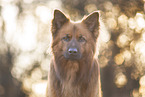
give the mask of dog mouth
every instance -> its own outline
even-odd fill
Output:
[[[82,55],[80,54],[76,54],[64,53],[64,57],[68,60],[80,60]]]

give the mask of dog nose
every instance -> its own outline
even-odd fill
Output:
[[[78,53],[78,52],[77,48],[69,48],[68,51],[68,53],[74,55]]]

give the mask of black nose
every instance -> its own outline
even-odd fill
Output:
[[[77,48],[69,48],[68,51],[69,54],[74,55],[78,53],[78,52]]]

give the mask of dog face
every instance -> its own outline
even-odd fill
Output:
[[[89,57],[85,54],[91,54],[90,56],[95,53],[95,47],[97,47],[93,44],[96,44],[96,40],[98,36],[99,22],[99,13],[97,12],[95,12],[90,15],[81,22],[80,23],[76,23],[70,22],[70,21],[61,11],[57,10],[55,10],[54,14],[54,18],[52,22],[52,28],[53,42],[52,47],[54,55],[56,55],[64,58],[67,60],[80,60],[84,58],[85,56]],[[56,50],[57,48],[57,52]]]
[[[61,40],[62,43],[61,43],[63,46],[63,54],[66,59],[73,60],[78,60],[82,58],[82,54],[84,53],[85,46],[87,42],[87,36],[82,32],[85,32],[81,30],[81,24],[79,24],[67,23],[67,24],[63,26],[61,30],[58,32],[62,34],[60,36]]]

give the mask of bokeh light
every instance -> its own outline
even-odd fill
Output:
[[[35,97],[41,97],[39,96],[43,97],[47,97],[44,95],[46,95],[47,81],[43,81],[35,83],[32,85],[32,91],[35,95],[36,93]],[[30,95],[30,97],[31,97],[31,96]]]
[[[128,17],[124,14],[120,15],[118,18],[118,22],[120,26],[121,24],[121,27],[126,29],[127,27]]]
[[[14,33],[15,33],[17,28],[16,29],[17,25],[17,20],[16,22],[17,17],[16,17],[18,13],[19,10],[17,6],[11,4],[5,5],[4,3],[2,11],[2,16],[5,22],[6,27],[5,30],[6,31],[5,36],[7,42],[10,43],[14,40],[13,39]]]
[[[132,93],[132,96],[135,97],[140,97],[140,95],[138,89],[134,89]],[[141,95],[141,97],[142,97],[142,96]]]
[[[23,0],[24,3],[30,4],[35,0]]]
[[[135,29],[137,25],[136,26],[136,22],[134,18],[129,18],[128,21],[129,28],[134,29]]]
[[[22,31],[22,32],[18,34],[21,35],[17,37],[19,38],[18,44],[21,50],[25,51],[29,50],[27,51],[30,51],[36,48],[37,42],[36,38],[37,32],[38,29],[37,24],[35,20],[35,17],[33,15],[29,14],[30,15],[26,15],[24,18],[24,20],[22,26],[23,26]]]
[[[130,41],[130,39],[127,35],[123,34],[119,36],[117,42],[117,44],[118,46],[123,48],[124,47],[128,45]]]
[[[123,53],[123,55],[126,61],[129,61],[131,59],[131,55],[132,56],[130,51],[129,50],[125,50]]]
[[[48,22],[49,24],[49,20],[50,22],[52,18],[51,11],[48,7],[44,6],[39,6],[37,7],[35,12],[38,17],[39,17],[42,22],[47,24]]]
[[[140,54],[144,55],[145,57],[145,42],[144,41],[140,41],[136,43],[135,47],[135,51],[139,53]]]
[[[124,61],[124,55],[123,57],[122,53],[118,54],[114,57],[114,60],[117,65],[121,65]]]
[[[116,84],[118,88],[120,88],[126,85],[127,84],[127,80],[126,76],[122,73],[120,73],[116,75],[115,84]]]
[[[141,86],[139,90],[141,91],[139,91],[142,95],[142,97],[145,97],[145,75],[141,77],[140,82],[140,86]]]
[[[145,22],[143,14],[139,13],[138,14],[137,12],[136,17],[137,24],[140,29],[145,28]]]
[[[97,10],[97,8],[95,4],[89,4],[85,6],[85,10],[89,13],[90,13]]]

